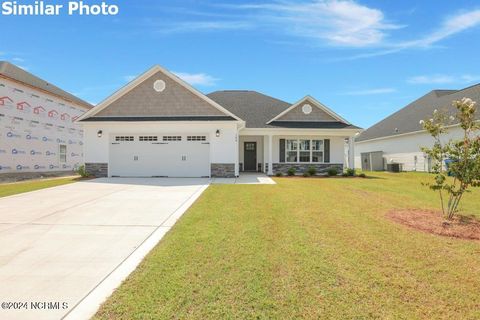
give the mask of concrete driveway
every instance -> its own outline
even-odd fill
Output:
[[[163,232],[159,238],[170,228],[186,209],[208,186],[209,179],[119,178],[86,181],[22,194],[0,199],[0,304],[0,319],[59,319],[75,312],[77,305],[89,296],[137,251],[155,234]]]

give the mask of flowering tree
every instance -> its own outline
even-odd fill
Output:
[[[432,159],[433,165],[432,169],[435,174],[434,182],[426,184],[433,190],[439,192],[441,203],[443,213],[446,219],[451,220],[458,211],[458,207],[464,193],[469,191],[469,187],[476,187],[480,186],[480,124],[475,120],[476,108],[476,102],[468,98],[464,98],[458,101],[452,101],[457,110],[457,115],[449,117],[445,114],[435,110],[432,118],[428,120],[421,120],[420,123],[427,132],[429,132],[434,139],[434,144],[432,148],[423,147],[422,150]],[[457,120],[462,130],[463,137],[459,140],[451,140],[444,142],[442,138],[447,131],[447,126],[452,124]],[[444,166],[445,160],[448,160],[448,166]],[[449,173],[453,178],[446,177]]]

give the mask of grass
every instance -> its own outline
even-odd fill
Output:
[[[69,177],[65,178],[59,178],[39,180],[35,180],[19,182],[11,183],[0,184],[0,198],[3,197],[23,193],[37,190],[52,187],[58,186],[75,182],[80,179],[77,177]]]
[[[385,218],[385,213],[394,208],[438,208],[437,196],[419,183],[432,178],[426,174],[410,173],[395,174],[371,173],[372,179],[298,179],[276,178],[278,185],[212,185],[199,199],[96,314],[95,319],[208,319],[212,318],[241,319],[291,319],[295,318],[324,319],[480,319],[480,242],[442,237],[424,233],[396,224]],[[480,190],[476,190],[465,198],[463,212],[480,216]]]

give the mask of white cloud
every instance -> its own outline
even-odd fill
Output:
[[[23,58],[15,57],[11,59],[13,60],[11,61],[20,62],[25,62],[25,60]]]
[[[155,23],[152,24],[156,32],[162,34],[182,33],[189,32],[201,32],[212,31],[231,30],[248,29],[252,27],[250,23],[242,21],[189,21],[185,22],[173,23],[156,25]]]
[[[387,55],[410,49],[431,48],[445,39],[480,25],[480,10],[463,11],[445,18],[434,30],[422,34],[410,40],[401,40],[395,37],[394,30],[407,27],[405,25],[389,21],[381,9],[352,0],[305,0],[301,1],[287,0],[271,0],[267,2],[253,3],[219,4],[213,5],[226,11],[213,15],[209,12],[193,12],[186,10],[181,12],[190,17],[183,21],[164,22],[153,19],[149,21],[149,26],[158,33],[165,34],[187,32],[195,32],[241,30],[258,30],[289,35],[298,38],[305,38],[314,39],[310,44],[363,49],[368,48],[376,48],[370,52],[362,52],[352,56],[335,58],[334,60],[352,60]],[[212,20],[196,20],[206,16],[211,16]]]
[[[269,24],[296,36],[308,37],[320,40],[324,40],[333,45],[341,46],[360,47],[379,44],[385,39],[387,30],[396,29],[402,27],[387,22],[382,11],[378,9],[368,7],[349,0],[317,0],[309,2],[274,2],[267,4],[258,4],[229,6],[238,9],[258,11],[254,17],[258,24]]]
[[[463,31],[477,26],[480,24],[480,10],[476,10],[458,14],[447,18],[439,28],[439,29],[423,38],[416,41],[408,42],[405,44],[415,46],[430,46],[446,38]]]
[[[123,76],[123,80],[127,82],[131,82],[133,80],[138,76],[136,75],[125,75],[127,76]]]
[[[394,88],[373,88],[375,89],[371,89],[352,91],[346,92],[345,95],[359,95],[357,96],[364,95],[371,95],[386,94],[396,92],[396,89]]]
[[[480,81],[480,76],[478,76],[467,74],[456,76],[441,74],[436,74],[432,75],[422,75],[409,78],[407,82],[411,84],[454,84],[452,83],[465,84]]]
[[[415,40],[399,42],[392,44],[384,44],[384,49],[379,51],[355,55],[350,57],[337,59],[335,60],[352,60],[387,55],[408,49],[421,48],[428,48],[445,39],[459,33],[478,26],[480,23],[480,10],[475,10],[464,13],[460,13],[449,17],[439,26],[437,30]]]
[[[193,73],[176,72],[172,72],[176,75],[183,80],[192,85],[207,86],[214,86],[219,79],[204,73],[199,73],[191,74]]]

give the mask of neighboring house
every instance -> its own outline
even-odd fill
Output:
[[[433,139],[422,127],[419,121],[432,118],[434,110],[445,112],[449,115],[456,115],[456,108],[452,105],[453,101],[468,97],[480,103],[480,83],[460,90],[434,90],[416,100],[400,110],[374,125],[360,134],[355,140],[355,165],[365,170],[385,170],[388,163],[398,163],[402,165],[404,171],[430,171],[432,164],[429,158],[421,150],[421,146],[433,147]],[[452,123],[445,140],[461,138],[462,133],[458,123]]]
[[[312,165],[322,172],[331,166],[342,170],[345,165],[344,156],[345,139],[351,139],[360,129],[347,121],[308,95],[293,105],[253,91],[220,91],[204,95],[165,69],[155,66],[134,80],[78,119],[85,131],[85,145],[84,152],[87,171],[98,176],[131,176],[208,177],[212,176],[229,177],[238,176],[240,171],[261,171],[271,175],[279,172],[286,173],[290,167],[295,167],[300,174]],[[353,152],[351,158],[353,164]]]
[[[63,171],[72,171],[75,167],[83,162],[83,129],[72,121],[59,121],[55,118],[47,117],[47,109],[55,108],[69,114],[79,116],[94,106],[78,98],[8,62],[0,62],[0,175],[28,175],[32,173],[39,173]]]

